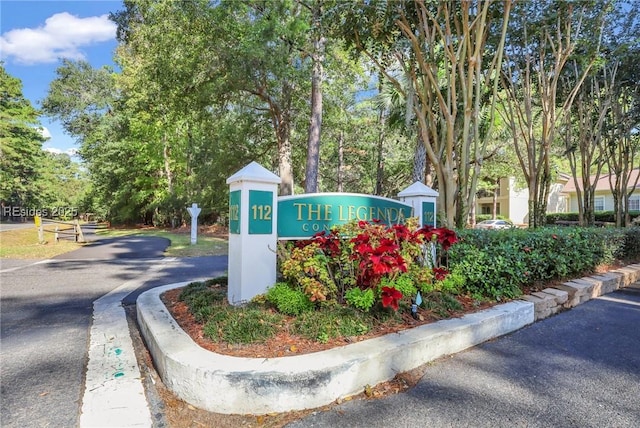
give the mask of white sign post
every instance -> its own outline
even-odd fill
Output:
[[[276,282],[277,213],[277,189],[281,179],[257,163],[252,162],[226,180],[230,187],[229,202],[229,244],[228,267],[228,302],[234,305],[241,305],[257,295],[263,293]]]
[[[436,207],[437,197],[439,196],[438,192],[427,186],[421,182],[417,181],[399,193],[398,196],[402,202],[412,205],[414,214],[419,220],[419,227],[428,226],[437,227],[437,212]],[[431,267],[436,267],[436,251],[435,246],[431,242]],[[425,250],[425,256],[427,253],[425,248]]]
[[[397,194],[401,202],[412,205],[414,212],[414,216],[418,217],[419,221],[419,227],[426,226],[437,227],[436,216],[437,216],[436,201],[439,194],[433,189],[418,181]]]
[[[187,208],[188,211],[191,216],[191,245],[196,244],[197,240],[197,223],[198,215],[200,214],[201,210],[196,203],[193,203],[192,206]]]

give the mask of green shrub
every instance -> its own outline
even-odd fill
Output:
[[[640,258],[640,227],[633,227],[626,229],[624,246],[623,251],[624,256],[621,258],[630,259],[636,259]]]
[[[614,228],[549,227],[545,228],[497,231],[467,230],[459,232],[462,240],[449,251],[449,267],[464,278],[463,290],[477,297],[484,296],[498,300],[518,296],[522,287],[533,285],[537,282],[558,279],[593,271],[598,265],[611,263],[618,259],[626,259],[637,257],[639,252],[640,233],[633,228],[618,229]]]
[[[579,222],[579,214],[576,212],[572,212],[568,213],[548,213],[546,216],[546,225],[554,225],[558,221],[566,221]],[[611,223],[615,223],[615,211],[599,211],[594,213],[595,220],[596,222]],[[632,221],[636,218],[640,216],[640,211],[630,211],[630,217]]]
[[[302,314],[296,318],[292,328],[292,333],[308,339],[321,342],[325,342],[332,338],[355,336],[366,334],[372,327],[372,317],[352,308],[335,305],[327,305],[321,309],[323,310],[307,312]]]
[[[199,282],[192,282],[186,285],[182,290],[179,296],[179,300],[186,302],[190,300],[192,296],[200,293],[204,290],[208,289],[208,286],[203,282],[197,281]]]
[[[417,287],[414,284],[413,279],[409,275],[405,274],[401,274],[393,278],[383,278],[380,283],[380,288],[385,287],[391,287],[396,289],[401,292],[403,296],[403,300],[410,301],[411,298],[415,297],[418,291]]]
[[[464,272],[465,281],[462,291],[470,294],[476,298],[488,298],[492,300],[501,300],[516,297],[522,293],[520,287],[525,276],[525,269],[519,253],[512,248],[513,244],[508,242],[493,244],[482,249],[469,240],[464,240],[450,250],[449,255],[450,267],[454,267],[459,272]],[[503,231],[495,231],[501,235]]]
[[[370,289],[363,290],[359,288],[351,288],[346,291],[345,296],[345,301],[350,305],[358,309],[362,310],[366,312],[371,309],[375,301],[375,296],[373,290],[369,288]]]
[[[463,273],[460,268],[454,268],[446,277],[444,280],[438,281],[434,284],[434,290],[441,291],[448,293],[455,294],[459,294],[463,289],[465,285],[465,277]]]
[[[213,305],[218,304],[223,302],[226,296],[226,289],[219,287],[210,287],[211,282],[193,282],[184,287],[179,296],[179,299],[186,303],[197,322],[204,322],[213,314]]]
[[[228,276],[226,275],[223,275],[207,280],[204,282],[207,286],[224,285],[228,285]]]
[[[277,309],[280,312],[287,315],[298,315],[304,312],[309,311],[314,309],[314,305],[306,294],[299,290],[293,289],[286,283],[279,282],[275,284],[267,290],[266,297],[267,301],[271,302]]]
[[[224,306],[220,306],[213,314],[203,328],[203,332],[205,336],[216,342],[225,342],[235,344],[246,344],[266,341],[276,333],[283,319],[282,315],[271,313],[261,309]]]
[[[452,312],[458,311],[462,309],[462,306],[455,297],[447,293],[437,292],[432,292],[425,296],[426,297],[423,301],[422,307],[431,311],[441,318],[446,318],[450,316]]]

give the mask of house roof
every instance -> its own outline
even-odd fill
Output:
[[[609,191],[610,189],[609,178],[611,174],[601,174],[597,182],[596,191]],[[636,168],[630,172],[630,178],[628,184],[628,188],[630,188],[636,183],[636,189],[640,190],[640,181],[638,177],[640,173],[640,168]],[[576,193],[576,184],[573,179],[570,179],[565,185],[562,191],[564,193]],[[582,184],[581,179],[577,186],[582,190]],[[592,183],[595,179],[595,175],[594,175],[589,178]]]

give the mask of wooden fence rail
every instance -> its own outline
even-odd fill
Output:
[[[75,242],[85,243],[85,239],[81,227],[78,220],[68,221],[64,221],[42,218],[38,216],[33,218],[38,231],[38,239],[41,244],[45,242],[44,235],[45,232],[54,234],[54,242],[58,242],[60,238],[60,235],[71,237],[72,236]],[[55,225],[55,230],[45,229],[44,225]]]

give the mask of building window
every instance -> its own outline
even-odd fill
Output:
[[[491,198],[495,195],[494,194],[493,190],[489,190],[483,189],[478,191],[477,196],[479,198]]]
[[[605,204],[604,197],[600,196],[602,197],[595,197],[594,200],[594,210],[595,212],[604,211],[605,209]]]
[[[492,214],[493,212],[493,204],[483,204],[480,206],[481,214],[486,215]],[[500,215],[500,203],[496,203],[496,215]]]
[[[564,213],[568,212],[569,200],[567,196],[560,195],[562,196],[559,196],[557,208],[557,212]]]
[[[629,199],[629,211],[640,211],[640,196],[631,196]]]

